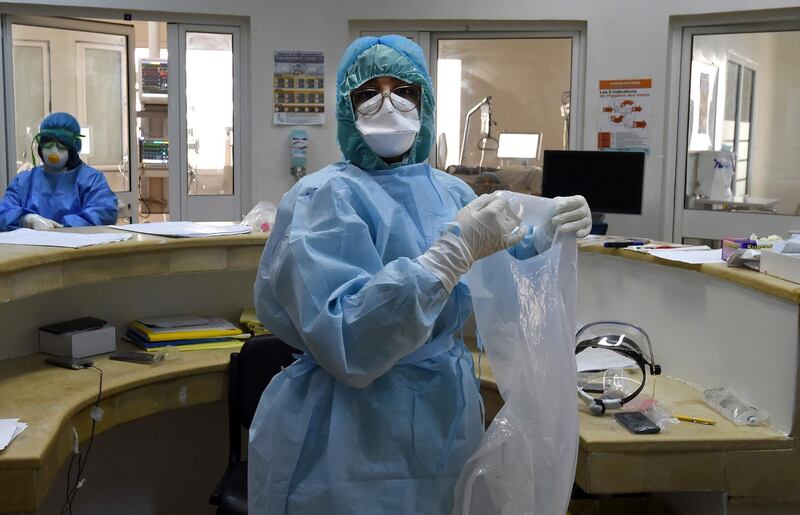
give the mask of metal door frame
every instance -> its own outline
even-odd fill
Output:
[[[119,35],[126,37],[127,70],[128,132],[129,180],[130,191],[124,192],[115,192],[121,205],[127,205],[132,221],[136,223],[138,215],[138,183],[133,179],[138,161],[138,143],[136,139],[136,111],[135,84],[136,80],[135,61],[135,35],[133,26],[114,23],[14,14],[3,15],[2,26],[3,83],[0,92],[3,96],[5,123],[1,124],[4,134],[0,134],[6,140],[4,144],[6,173],[2,175],[2,186],[6,187],[16,172],[16,143],[13,64],[13,37],[12,26],[16,24],[56,29]]]
[[[192,217],[190,212],[194,209],[202,210],[204,203],[220,202],[220,197],[231,203],[231,216],[240,219],[249,203],[244,202],[250,195],[245,195],[244,182],[251,183],[251,174],[245,173],[247,169],[241,149],[246,120],[242,111],[242,85],[244,73],[242,46],[242,30],[241,26],[227,25],[168,23],[168,46],[169,52],[168,69],[170,91],[168,105],[170,151],[169,170],[169,200],[171,220],[184,220]],[[186,170],[188,170],[186,99],[185,89],[186,81],[185,61],[187,32],[200,32],[232,35],[233,75],[233,195],[189,196]],[[190,206],[190,202],[198,204],[197,208]]]
[[[800,216],[759,213],[719,211],[706,211],[686,208],[686,169],[688,158],[689,111],[693,36],[705,35],[789,31],[800,31],[800,20],[777,21],[766,19],[746,23],[738,16],[734,23],[712,24],[712,20],[694,20],[674,26],[672,50],[677,54],[671,63],[672,78],[669,88],[676,93],[670,93],[667,112],[674,112],[667,135],[667,149],[673,149],[673,153],[666,165],[665,183],[669,184],[670,174],[674,180],[673,194],[665,197],[665,231],[673,241],[680,242],[683,238],[702,239],[719,239],[723,236],[733,234],[773,234],[786,233],[800,226]],[[753,114],[754,119],[759,115]]]
[[[493,30],[482,31],[478,28],[470,31],[441,31],[431,32],[429,38],[429,47],[430,63],[436,63],[438,59],[438,44],[439,40],[462,39],[558,39],[571,39],[570,91],[569,140],[568,149],[583,149],[583,128],[582,117],[578,114],[583,112],[583,51],[582,31],[578,29],[564,29],[546,28],[521,31],[503,31]],[[437,80],[437,67],[431,64],[430,69],[431,77],[435,84]],[[438,156],[438,148],[433,148],[433,154]],[[436,140],[433,147],[439,144]]]
[[[507,20],[499,21],[483,20],[397,21],[377,20],[351,20],[350,31],[353,38],[363,35],[394,34],[404,35],[419,43],[429,64],[432,80],[436,83],[436,62],[438,51],[438,39],[458,38],[467,39],[528,38],[551,38],[556,37],[572,39],[572,54],[570,90],[571,94],[569,142],[569,149],[583,149],[585,141],[584,129],[585,123],[584,102],[585,94],[587,27],[585,22],[573,22],[526,20]],[[438,156],[437,141],[431,148],[431,156]]]

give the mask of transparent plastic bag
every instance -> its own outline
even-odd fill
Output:
[[[277,208],[272,202],[266,201],[259,201],[256,205],[242,220],[242,224],[251,227],[253,230],[267,233],[271,232],[277,213]]]
[[[575,388],[577,380],[574,349],[577,243],[574,235],[557,237],[550,249],[541,255],[520,262],[506,252],[499,252],[477,262],[466,278],[472,295],[477,327],[486,348],[492,369],[505,404],[489,427],[478,450],[466,463],[455,489],[454,515],[532,515],[566,513],[574,478],[578,446],[578,415]],[[510,194],[522,206],[524,222],[540,227],[547,219],[554,203],[550,199]]]

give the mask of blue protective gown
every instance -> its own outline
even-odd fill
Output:
[[[68,227],[116,224],[118,210],[116,195],[111,191],[105,178],[101,172],[81,162],[75,169],[54,174],[45,171],[42,166],[20,173],[9,185],[0,204],[0,230],[5,231],[19,228],[22,216],[33,213],[60,223]]]
[[[472,308],[467,286],[460,282],[449,295],[439,281],[413,259],[425,252],[460,208],[476,196],[464,182],[422,163],[366,173],[351,164],[339,163],[303,178],[281,201],[274,229],[261,259],[255,290],[258,318],[279,337],[303,353],[297,361],[274,378],[263,395],[251,427],[249,453],[249,505],[251,514],[450,514],[454,485],[466,460],[478,448],[483,432],[481,401],[470,356],[459,333]],[[531,233],[514,251],[519,258],[535,254]]]

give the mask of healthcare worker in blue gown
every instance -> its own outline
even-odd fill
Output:
[[[42,121],[39,132],[34,139],[42,165],[18,174],[7,188],[0,205],[0,230],[7,231],[23,227],[41,230],[63,227],[106,225],[116,223],[118,210],[116,195],[111,191],[105,178],[101,172],[83,163],[79,156],[81,145],[81,129],[77,120],[68,113],[57,112],[49,115]]]
[[[470,353],[463,344],[461,329],[472,309],[469,290],[459,279],[477,259],[507,248],[519,259],[547,249],[557,229],[588,234],[589,211],[582,197],[559,199],[552,221],[540,228],[522,229],[516,213],[500,195],[478,197],[462,181],[426,164],[434,133],[434,93],[421,48],[402,36],[358,38],[346,51],[337,73],[338,141],[345,159],[303,178],[282,199],[273,231],[263,254],[254,290],[259,319],[280,338],[298,350],[300,358],[273,379],[262,396],[250,431],[248,499],[250,515],[380,514],[450,514],[454,485],[465,462],[478,447],[483,433],[481,402]]]

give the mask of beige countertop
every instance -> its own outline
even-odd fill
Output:
[[[702,274],[731,282],[800,305],[800,284],[794,283],[745,268],[729,267],[723,264],[703,264],[697,265],[662,259],[649,254],[625,249],[605,248],[603,245],[604,239],[582,241],[579,246],[581,252],[613,256],[643,262],[694,271]]]
[[[170,238],[125,232],[133,236],[125,241],[76,249],[0,244],[0,301],[15,300],[46,292],[74,286],[142,276],[220,270],[238,270],[254,268],[258,262],[267,238],[265,233],[252,233],[243,235],[197,238]],[[74,232],[124,232],[105,227],[59,229]]]
[[[94,369],[71,370],[46,365],[42,353],[0,362],[0,418],[19,418],[29,426],[0,455],[0,513],[13,513],[21,511],[34,511],[47,493],[60,467],[68,457],[72,446],[72,426],[77,429],[82,443],[88,439],[91,428],[89,411],[97,399],[100,373]],[[95,365],[103,370],[103,391],[100,405],[104,412],[102,420],[96,425],[97,434],[121,424],[167,410],[222,400],[227,397],[227,369],[232,349],[183,352],[178,359],[155,365],[146,365],[110,360],[106,357],[95,358]],[[133,348],[129,344],[119,343],[119,349]]]
[[[600,494],[710,490],[722,490],[733,496],[752,497],[767,495],[785,496],[786,484],[767,480],[776,474],[786,478],[792,489],[800,486],[800,457],[792,437],[787,437],[768,427],[736,426],[704,404],[701,392],[684,383],[669,377],[657,377],[655,396],[670,413],[713,419],[717,425],[711,426],[685,422],[669,426],[665,432],[652,435],[633,435],[614,420],[613,410],[600,417],[591,415],[584,404],[579,403],[579,444],[576,481],[586,492]],[[503,403],[486,356],[480,360],[482,394],[485,403],[487,421],[492,419]],[[477,354],[472,352],[477,367]]]
[[[731,424],[705,406],[698,391],[674,379],[660,377],[657,383],[657,396],[671,412],[715,419],[716,427],[683,422],[658,435],[634,436],[615,422],[612,416],[593,417],[583,407],[579,408],[580,440],[577,480],[588,491],[612,493],[647,491],[648,463],[670,457],[658,467],[676,471],[652,487],[654,491],[668,490],[686,479],[677,472],[682,466],[692,466],[714,478],[720,467],[728,471],[739,458],[739,476],[749,473],[742,455],[754,459],[769,458],[766,466],[780,465],[793,451],[793,440],[767,427],[742,427]],[[46,365],[42,354],[0,361],[0,418],[20,418],[30,426],[0,454],[0,513],[35,510],[47,493],[60,467],[68,457],[72,446],[72,426],[76,427],[83,442],[87,439],[91,428],[89,412],[98,394],[99,374],[95,369],[69,370]],[[157,365],[143,365],[97,358],[94,363],[103,370],[104,385],[101,406],[106,412],[97,427],[98,433],[124,423],[167,410],[226,399],[226,372],[231,350],[181,352],[180,358]],[[492,417],[502,403],[487,360],[481,359],[482,391],[488,415]],[[699,478],[690,487],[705,487],[704,478]]]
[[[792,439],[766,426],[738,426],[730,422],[707,406],[702,398],[702,392],[678,380],[665,376],[655,378],[655,396],[670,413],[710,419],[718,422],[713,426],[684,422],[669,426],[667,431],[653,435],[635,435],[630,433],[614,420],[612,410],[600,417],[591,415],[584,403],[579,403],[580,437],[580,448],[588,452],[610,452],[687,451],[731,449],[788,449],[792,447]],[[480,361],[482,388],[496,391],[497,387],[488,359],[485,354]],[[473,351],[474,361],[477,367],[477,357]],[[648,386],[643,395],[652,390]]]

